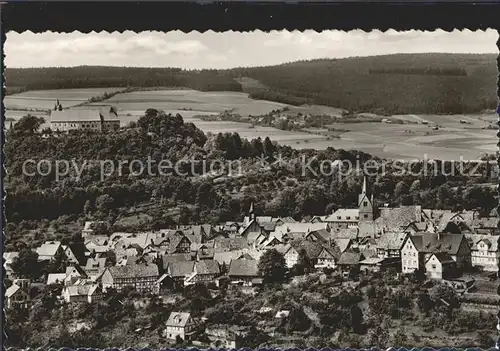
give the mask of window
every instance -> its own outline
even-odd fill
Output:
[[[341,216],[337,216],[337,219],[340,220],[341,218]]]
[[[366,201],[364,201],[363,204],[364,207],[367,207],[368,206],[368,202]]]
[[[347,216],[346,219],[349,220],[352,218],[349,216]]]
[[[364,214],[364,218],[368,218],[368,215],[366,214]]]
[[[432,264],[432,269],[436,269],[436,265],[434,264]]]

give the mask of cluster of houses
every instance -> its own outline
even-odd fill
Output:
[[[229,222],[214,226],[208,224],[187,226],[150,232],[101,234],[98,222],[87,222],[82,231],[83,242],[79,246],[62,244],[56,241],[49,241],[36,248],[39,261],[51,262],[59,255],[65,255],[68,263],[66,271],[47,274],[46,284],[63,284],[62,297],[67,303],[96,301],[109,288],[120,290],[129,287],[143,293],[162,294],[175,284],[185,286],[201,282],[218,286],[226,284],[253,288],[264,283],[258,268],[259,259],[267,250],[274,249],[283,254],[288,270],[293,268],[304,253],[316,269],[337,269],[345,275],[361,271],[379,271],[390,268],[402,273],[421,272],[434,279],[454,279],[465,271],[478,270],[498,273],[499,263],[497,216],[480,218],[475,211],[456,212],[424,209],[419,206],[383,207],[375,210],[373,197],[367,194],[365,181],[358,202],[358,209],[339,209],[326,216],[316,216],[299,222],[291,218],[279,218],[256,215],[252,204],[247,216],[240,222]],[[5,271],[15,281],[6,291],[7,307],[27,306],[29,282],[15,277],[10,266],[18,253],[4,252]],[[167,338],[188,335],[192,321],[181,312],[169,319],[172,329]]]

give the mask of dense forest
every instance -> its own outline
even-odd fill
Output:
[[[295,150],[275,143],[268,139],[243,139],[237,134],[206,135],[191,123],[185,123],[180,115],[174,116],[149,108],[137,123],[110,134],[78,131],[69,134],[53,135],[37,132],[44,120],[33,116],[24,117],[8,131],[5,145],[6,191],[5,215],[7,220],[8,241],[12,243],[22,238],[25,232],[40,226],[40,221],[53,221],[74,222],[86,218],[99,218],[108,221],[111,227],[119,218],[128,216],[129,209],[147,204],[151,205],[145,212],[151,219],[136,228],[118,228],[122,230],[143,230],[166,227],[177,224],[212,223],[239,219],[253,200],[258,211],[276,216],[293,216],[298,219],[304,216],[330,213],[335,208],[356,206],[357,196],[361,189],[362,175],[353,169],[348,173],[335,169],[333,162],[339,160],[353,164],[377,161],[382,167],[368,177],[377,205],[419,204],[427,208],[453,209],[478,209],[486,216],[497,204],[495,187],[487,185],[496,182],[496,176],[489,163],[483,163],[472,173],[477,163],[455,165],[445,162],[436,162],[433,166],[423,162],[411,164],[412,174],[401,172],[401,164],[396,161],[380,160],[362,152],[330,149],[322,151],[310,150]],[[204,172],[232,160],[240,162],[238,177],[223,176],[215,180],[205,176]],[[181,165],[175,172],[158,172],[162,159]],[[137,172],[138,160],[144,165],[152,164],[149,171]],[[113,165],[115,172],[102,172],[104,159],[107,166]],[[451,175],[451,168],[460,166],[465,170]],[[269,161],[269,167],[262,167],[262,157]],[[34,160],[23,171],[23,166],[26,160]],[[58,162],[60,172],[58,180],[55,168]],[[127,167],[120,168],[118,163],[126,161]],[[36,163],[42,160],[40,167],[36,173]],[[281,156],[282,161],[272,162]],[[76,167],[81,170],[79,178]],[[135,166],[129,167],[135,159]]]
[[[186,87],[202,91],[242,91],[241,85],[228,75],[214,70],[188,71],[176,68],[148,68],[126,67],[84,66],[74,67],[30,68],[22,69],[6,69],[5,73],[7,84],[13,87],[13,91],[30,90],[111,87]]]
[[[496,86],[497,78],[496,54],[398,54],[394,55],[301,61],[266,67],[238,68],[227,70],[185,70],[174,68],[94,67],[86,66],[67,68],[6,69],[5,73],[8,91],[15,92],[22,90],[97,87],[150,87],[154,86],[175,87],[187,87],[204,91],[246,91],[253,98],[275,101],[296,105],[311,103],[343,108],[352,112],[372,112],[382,114],[424,113],[435,114],[472,113],[497,108]],[[247,86],[237,80],[246,77],[259,81],[259,86]]]

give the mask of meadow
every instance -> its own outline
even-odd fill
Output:
[[[141,91],[117,94],[106,101],[73,108],[85,108],[107,104],[117,107],[122,126],[138,119],[149,108],[161,109],[168,113],[181,114],[186,122],[192,122],[205,132],[217,133],[219,132],[238,133],[245,138],[268,137],[282,144],[297,148],[325,149],[329,147],[360,150],[383,158],[412,159],[418,158],[456,160],[461,158],[468,159],[478,159],[486,153],[494,153],[496,149],[496,129],[485,129],[496,122],[496,114],[456,115],[397,115],[386,117],[390,120],[402,119],[412,123],[406,124],[371,122],[357,123],[337,123],[327,126],[340,130],[345,129],[349,131],[341,134],[339,139],[297,131],[286,131],[268,127],[251,126],[247,123],[202,121],[196,117],[200,115],[217,114],[226,110],[230,110],[243,116],[259,115],[287,107],[293,112],[311,113],[315,114],[322,113],[340,116],[342,109],[319,105],[310,105],[297,107],[275,102],[250,99],[246,93],[232,92],[203,92],[192,90],[163,90],[159,91]],[[33,101],[46,101],[37,99],[58,95],[60,100],[81,98],[78,103],[97,93],[99,89],[71,89],[67,92],[60,89],[56,95],[53,91],[25,92],[32,99],[17,100],[27,104],[23,107],[28,108]],[[19,118],[27,112],[7,110],[6,117]],[[31,112],[37,115],[44,114]]]
[[[84,88],[82,89],[66,89],[44,90],[34,90],[6,96],[4,98],[4,105],[6,109],[20,109],[31,110],[42,109],[53,109],[57,98],[63,107],[68,107],[77,105],[86,102],[89,98],[102,95],[106,92],[109,93],[124,89],[122,88]]]

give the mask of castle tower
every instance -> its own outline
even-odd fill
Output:
[[[374,217],[373,204],[373,195],[369,199],[367,192],[367,186],[366,175],[364,178],[362,190],[361,194],[358,197],[359,217],[359,221],[373,221]]]

